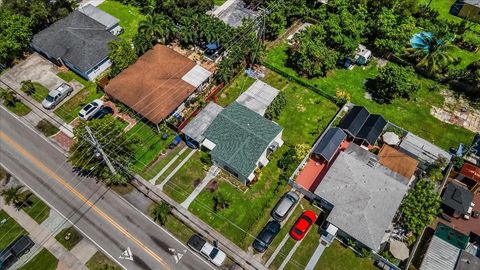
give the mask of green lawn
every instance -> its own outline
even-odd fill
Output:
[[[59,130],[57,127],[47,120],[46,119],[42,119],[36,126],[36,128],[40,130],[44,135],[48,137],[52,135],[57,133]]]
[[[187,242],[195,232],[189,227],[181,221],[174,216],[173,214],[169,214],[165,223],[164,227],[170,232],[178,239],[184,243],[188,243]],[[156,203],[152,203],[149,208],[148,213],[150,213],[150,217],[153,219],[152,214],[151,216],[152,211],[157,204]]]
[[[251,85],[256,81],[252,78],[248,76],[244,73],[242,73],[234,80],[228,85],[217,95],[218,99],[217,103],[220,105],[225,107],[237,99],[240,95],[242,93]]]
[[[180,155],[165,171],[161,176],[157,179],[156,184],[160,184],[174,169],[182,162],[191,151],[191,150],[188,149]],[[188,165],[188,161],[186,165],[187,167]]]
[[[33,203],[30,207],[26,207],[22,208],[24,212],[25,212],[33,219],[39,224],[40,224],[49,217],[50,210],[49,206],[44,203],[44,202],[34,195],[29,196],[29,201]]]
[[[0,210],[0,221],[5,220],[6,220],[6,222],[2,224],[0,224],[0,236],[1,234],[0,243],[0,250],[1,250],[7,247],[7,246],[21,235],[28,235],[28,233],[12,218],[3,210]]]
[[[278,269],[281,265],[285,259],[291,249],[292,249],[296,242],[293,238],[290,237],[285,244],[281,249],[279,253],[270,266],[270,269]]]
[[[48,95],[49,90],[44,86],[37,82],[32,82],[34,90],[33,92],[29,93],[26,92],[29,90],[22,86],[21,89],[21,91],[25,92],[35,100],[39,102],[42,102],[44,98]]]
[[[480,53],[476,52],[472,52],[465,50],[463,50],[456,46],[455,45],[451,53],[452,56],[461,60],[459,64],[455,66],[459,69],[463,69],[471,63],[475,61],[476,61],[480,60]]]
[[[246,249],[252,243],[253,239],[251,235],[256,236],[266,223],[269,218],[269,212],[276,202],[287,188],[284,184],[276,193],[275,188],[282,170],[277,167],[277,162],[281,157],[288,147],[284,145],[269,157],[270,163],[261,170],[259,180],[251,186],[249,190],[245,193],[220,178],[218,190],[226,194],[231,201],[230,207],[216,213],[212,211],[214,203],[213,199],[214,193],[203,190],[189,208],[193,213],[202,219],[242,248]],[[325,98],[294,83],[288,83],[286,79],[275,73],[271,72],[266,76],[265,81],[271,84],[278,89],[285,91],[287,104],[278,121],[279,125],[284,127],[283,136],[286,145],[293,145],[303,143],[311,145],[336,113],[337,107]]]
[[[298,267],[304,268],[308,263],[319,243],[320,238],[320,234],[318,232],[318,226],[314,225],[307,234],[302,242],[293,255],[289,263],[287,263],[284,269],[293,270],[300,268]]]
[[[163,169],[166,165],[168,163],[179,153],[182,148],[181,146],[178,146],[172,150],[168,149],[165,151],[167,151],[165,155],[158,160],[149,167],[139,174],[143,177],[143,178],[148,180],[151,179]]]
[[[156,128],[149,125],[140,121],[126,133],[127,138],[132,138],[138,141],[133,147],[134,149],[135,161],[132,167],[134,171],[138,173],[143,171],[147,167],[149,166],[151,162],[155,160],[162,151],[166,149],[169,143],[174,139],[173,132],[169,129],[165,129],[160,133],[158,133]],[[167,132],[170,136],[166,141],[161,138],[163,132]]]
[[[124,5],[120,3],[115,1],[107,0],[99,5],[98,8],[106,12],[120,20],[120,26],[124,29],[124,33],[119,36],[128,41],[131,41],[137,32],[139,22],[145,18],[136,7]]]
[[[68,82],[72,81],[74,79],[84,85],[85,87],[72,97],[68,100],[61,106],[55,109],[54,113],[68,123],[69,123],[77,117],[78,113],[84,106],[90,102],[103,96],[103,93],[97,91],[96,84],[93,82],[87,81],[82,78],[71,71],[66,72],[62,72],[57,74],[59,77]]]
[[[372,260],[368,258],[362,258],[357,256],[351,249],[343,247],[338,241],[334,241],[330,247],[326,248],[315,268],[317,270],[347,270],[351,269],[362,270],[373,270],[377,269],[373,264]]]
[[[58,263],[58,259],[46,249],[44,247],[39,253],[28,261],[29,262],[25,264],[19,269],[22,270],[36,270],[40,269],[45,270],[55,270],[57,267]]]
[[[200,160],[201,155],[204,155],[205,153],[197,151],[184,165],[166,184],[163,189],[164,192],[177,202],[182,203],[190,194],[195,188],[194,184],[195,182],[200,183],[205,176],[208,169]],[[177,164],[181,161],[177,160],[176,162]],[[181,156],[185,157],[186,153]],[[169,174],[165,174],[164,177],[165,177]],[[176,167],[173,165],[172,169]]]
[[[308,79],[301,77],[301,79],[317,87],[327,94],[334,95],[337,90],[344,90],[348,92],[352,95],[352,102],[366,107],[373,113],[377,113],[381,114],[388,120],[446,149],[452,146],[456,146],[460,143],[470,143],[474,134],[469,130],[442,122],[430,115],[430,109],[432,105],[438,106],[442,106],[444,99],[438,92],[429,91],[429,86],[434,85],[433,81],[419,77],[415,78],[420,89],[409,101],[402,99],[397,99],[391,104],[379,104],[371,100],[365,99],[364,81],[369,78],[373,78],[378,72],[377,66],[373,63],[364,69],[361,67],[356,67],[352,70],[346,70],[344,69],[331,71],[325,78],[318,78]],[[267,57],[266,62],[275,67],[282,70],[292,76],[298,76],[294,70],[285,66],[287,61],[286,44],[281,44],[270,51]]]
[[[431,1],[430,6],[439,12],[439,17],[442,19],[448,20],[456,22],[460,22],[464,19],[463,18],[450,14],[450,9],[453,4],[456,0],[421,0],[418,2],[422,3],[427,4]],[[474,27],[476,31],[480,31],[480,25],[478,24],[473,23]]]
[[[70,250],[83,239],[83,236],[72,226],[67,228],[66,228],[59,232],[55,237],[56,240],[60,243],[68,250]],[[68,241],[65,237],[68,235],[67,239],[68,237]]]
[[[214,5],[219,6],[220,6],[227,0],[214,0]]]
[[[8,103],[4,101],[4,106],[10,111],[18,116],[24,116],[31,112],[31,111],[30,107],[29,107],[22,102],[22,101],[19,100],[15,102],[14,106],[10,106],[6,104]]]
[[[100,251],[97,251],[90,259],[86,264],[87,268],[91,270],[121,270],[123,269]]]

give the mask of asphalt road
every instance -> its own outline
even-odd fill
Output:
[[[40,197],[70,221],[79,230],[97,245],[101,249],[126,269],[193,269],[197,270],[214,268],[212,266],[177,240],[166,231],[152,221],[121,197],[93,179],[85,177],[80,177],[74,173],[71,166],[65,162],[65,156],[44,138],[25,125],[0,106],[0,163]],[[118,258],[129,247],[133,254],[133,261]],[[171,253],[170,247],[181,254],[176,256]],[[180,258],[177,264],[175,257]]]

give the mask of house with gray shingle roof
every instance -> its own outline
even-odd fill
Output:
[[[108,57],[108,43],[118,38],[108,31],[104,25],[79,11],[75,10],[67,16],[51,25],[47,28],[34,35],[31,43],[31,47],[54,63],[61,66],[65,66],[87,80],[92,80],[112,65]]]
[[[203,147],[209,149],[211,154],[212,160],[216,166],[225,170],[246,184],[255,178],[255,170],[267,165],[269,161],[267,157],[270,153],[283,144],[282,135],[283,129],[277,124],[263,117],[257,113],[238,103],[234,102],[220,112],[207,128],[203,134],[205,138],[202,143]]]
[[[330,211],[326,219],[331,224],[339,229],[338,234],[353,238],[365,246],[377,252],[385,239],[385,235],[408,189],[405,178],[380,164],[376,155],[351,142],[347,149],[339,153],[314,192],[316,199],[321,203],[322,207]]]

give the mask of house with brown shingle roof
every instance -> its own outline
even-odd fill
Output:
[[[157,45],[143,55],[134,63],[109,82],[104,91],[112,98],[121,102],[154,124],[158,124],[164,120],[182,106],[187,99],[198,90],[203,88],[209,81],[211,73],[207,70],[186,57],[163,45]]]

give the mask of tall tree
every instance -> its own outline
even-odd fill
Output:
[[[440,214],[440,208],[441,200],[438,193],[433,189],[435,188],[434,183],[424,179],[420,179],[410,191],[404,200],[401,207],[402,215],[402,221],[407,228],[418,236],[425,227],[429,225],[435,215]]]
[[[127,136],[112,116],[108,116],[101,119],[97,119],[89,121],[81,121],[74,129],[74,143],[70,150],[69,162],[75,167],[81,170],[89,171],[100,180],[108,184],[113,184],[126,183],[129,179],[128,172],[125,171],[133,161],[133,146],[135,141]],[[116,168],[117,174],[112,175],[107,165],[103,161],[89,141],[89,136],[85,127],[89,126],[97,140],[101,145],[104,152],[110,157],[113,164]],[[120,164],[122,166],[115,166],[116,164]]]
[[[156,14],[152,15],[147,15],[145,19],[139,23],[138,31],[148,37],[161,43],[165,44],[171,41],[174,35],[175,30],[175,26],[171,18],[163,14]]]
[[[326,38],[326,42],[328,46],[338,51],[341,56],[348,56],[354,52],[360,43],[365,39],[363,37],[366,31],[367,8],[356,0],[335,0],[329,2],[328,11],[328,16],[323,24],[327,33]]]
[[[374,39],[374,45],[383,53],[393,53],[395,54],[403,52],[409,40],[412,36],[415,28],[415,22],[412,16],[405,17],[397,14],[391,9],[384,8],[379,15],[373,22],[372,28]]]
[[[323,76],[327,73],[326,72],[334,67],[338,58],[338,52],[327,47],[324,40],[326,37],[326,33],[321,25],[316,25],[308,28],[304,31],[296,35],[294,40],[297,43],[289,49],[289,62],[294,68],[298,72],[308,77]]]
[[[14,14],[8,11],[4,11],[0,10],[0,64],[10,64],[15,58],[20,56],[28,47],[30,40],[32,36],[32,32],[30,28],[32,24],[32,20],[29,18],[22,15]]]
[[[137,58],[136,54],[130,43],[122,39],[112,41],[108,44],[109,50],[109,58],[112,63],[110,73],[110,77],[114,77],[127,67],[135,62]]]
[[[162,225],[165,225],[171,212],[171,206],[164,202],[160,202],[162,203],[156,205],[153,209],[151,214],[152,214],[154,220]]]
[[[415,48],[410,48],[406,51],[417,60],[416,68],[426,72],[430,76],[438,76],[442,69],[452,63],[456,59],[452,56],[451,51],[454,47],[450,43],[452,38],[447,29],[436,28],[430,33],[424,33],[418,36],[423,46],[419,46]]]
[[[4,190],[1,191],[1,195],[3,196],[5,204],[19,206],[22,202],[22,189],[25,187],[21,185],[16,185],[18,186],[13,186]]]
[[[411,94],[415,92],[417,88],[413,80],[415,76],[414,71],[411,67],[403,67],[393,64],[388,64],[387,66],[381,69],[377,77],[367,83],[367,88],[374,100],[380,103],[390,103],[397,97],[409,98]]]
[[[273,11],[272,12],[267,14],[265,20],[265,37],[270,40],[275,40],[278,36],[282,30],[284,30],[287,24],[287,19],[285,13],[285,12],[282,8],[278,8]]]

